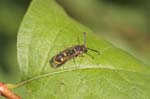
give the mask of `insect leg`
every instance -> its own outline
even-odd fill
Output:
[[[77,66],[77,65],[75,61],[75,58],[73,56],[73,62],[75,65],[76,68]]]

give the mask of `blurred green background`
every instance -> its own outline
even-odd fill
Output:
[[[29,5],[30,0],[1,0],[0,3],[0,82],[11,83],[15,83],[19,81],[19,68],[17,62],[17,50],[16,46],[17,40],[17,34],[19,26],[22,20],[26,10]]]
[[[149,1],[147,0],[57,0],[57,1],[66,11],[70,16],[81,23],[90,28],[94,31],[99,35],[103,36],[104,38],[112,43],[118,47],[119,47],[133,55],[144,62],[146,64],[150,64],[150,28],[149,30],[150,22]],[[24,15],[29,5],[30,1],[31,0],[1,0],[0,3],[0,82],[4,82],[15,83],[19,81],[19,68],[17,62],[17,49],[16,51],[17,34],[18,30]]]

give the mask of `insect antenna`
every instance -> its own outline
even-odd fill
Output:
[[[84,32],[84,46],[87,47],[86,44],[86,32]]]
[[[96,50],[89,48],[87,48],[87,49],[97,53],[99,56],[100,54],[100,52]]]
[[[84,32],[84,45],[86,48],[87,49],[92,51],[98,53],[98,55],[100,55],[99,51],[89,48],[87,48],[86,43],[86,32]]]
[[[78,36],[77,39],[77,41],[80,45],[80,41]]]

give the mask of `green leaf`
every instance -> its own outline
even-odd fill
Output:
[[[58,98],[65,99],[150,99],[150,68],[135,58],[101,38],[100,36],[95,34],[89,29],[75,21],[67,15],[63,9],[53,0],[33,0],[24,18],[18,33],[17,44],[18,61],[21,71],[22,79],[30,83],[25,83],[27,95],[26,99],[60,99]],[[101,55],[97,55],[95,52],[89,51],[88,53],[94,57],[94,59],[87,55],[83,57],[79,57],[75,58],[75,62],[72,60],[70,60],[62,66],[56,69],[51,67],[49,61],[52,57],[67,48],[80,43],[77,40],[78,36],[82,45],[83,39],[83,32],[87,32],[87,47],[100,51]]]

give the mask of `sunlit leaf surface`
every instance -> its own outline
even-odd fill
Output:
[[[23,20],[18,34],[17,43],[18,62],[19,64],[22,76],[22,80],[26,80],[40,75],[49,74],[49,75],[33,81],[25,85],[26,87],[27,96],[26,99],[89,99],[150,99],[150,68],[144,64],[127,53],[109,43],[103,39],[98,35],[95,34],[90,30],[77,22],[68,16],[62,8],[53,0],[33,0]],[[101,55],[97,55],[96,53],[89,50],[88,53],[94,57],[94,60],[89,56],[85,54],[83,57],[79,57],[75,58],[75,61],[71,60],[59,68],[55,69],[50,66],[49,61],[53,56],[57,54],[61,51],[75,45],[79,44],[77,38],[79,38],[81,45],[83,42],[83,32],[87,32],[87,47],[100,51]]]

